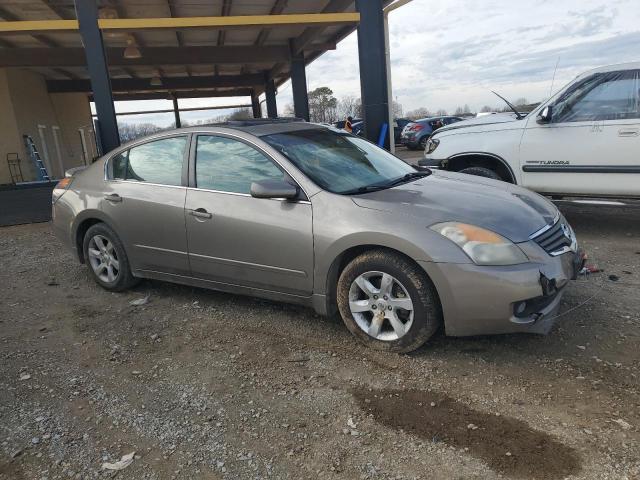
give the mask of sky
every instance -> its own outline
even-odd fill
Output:
[[[511,100],[524,97],[530,102],[537,102],[549,97],[553,82],[554,92],[582,72],[600,66],[640,60],[640,0],[452,0],[442,1],[414,0],[390,14],[390,47],[393,96],[403,107],[405,112],[421,107],[434,111],[442,108],[452,113],[457,106],[468,104],[473,112],[485,105],[501,106],[500,100],[490,92],[494,90]],[[357,35],[355,31],[337,46],[336,50],[328,52],[307,67],[308,90],[323,86],[331,88],[337,98],[360,95],[357,44]],[[165,108],[172,108],[169,101],[147,101],[143,102],[116,102],[117,111]],[[180,101],[180,107],[249,103],[247,98],[229,99],[186,99]],[[173,121],[173,114],[119,117],[124,121],[150,121],[163,125]],[[277,100],[280,113],[292,101],[291,84],[287,82],[279,88]],[[194,120],[222,114],[226,111],[186,112],[182,118]]]

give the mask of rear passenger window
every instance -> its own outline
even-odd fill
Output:
[[[161,139],[134,147],[129,150],[125,179],[135,181],[177,186],[182,185],[182,171],[187,138],[186,136]]]
[[[249,194],[251,183],[271,179],[285,179],[284,174],[267,156],[258,150],[238,140],[217,136],[200,135],[197,140],[196,155],[196,184],[198,188],[227,192]]]
[[[125,176],[128,151],[124,151],[112,158],[111,163],[111,179],[125,179]]]

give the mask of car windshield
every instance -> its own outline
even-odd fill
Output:
[[[309,129],[268,135],[261,138],[282,153],[313,181],[322,188],[334,193],[345,194],[362,193],[376,189],[388,188],[407,176],[418,173],[414,168],[386,151],[363,139],[344,133],[335,132],[328,129]]]

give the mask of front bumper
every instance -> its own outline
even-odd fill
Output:
[[[433,281],[438,291],[443,311],[446,335],[463,336],[523,332],[545,334],[550,331],[558,313],[564,289],[571,279],[575,279],[583,263],[582,252],[569,252],[556,257],[551,257],[533,242],[527,242],[523,248],[533,261],[525,264],[509,266],[481,266],[470,263],[463,264],[419,262]]]

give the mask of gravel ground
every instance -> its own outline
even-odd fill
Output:
[[[407,356],[372,351],[358,345],[338,320],[321,318],[308,309],[146,280],[132,291],[115,295],[99,288],[52,235],[48,223],[0,228],[0,359],[0,479],[120,478],[124,479],[221,478],[493,479],[498,478],[639,479],[640,471],[639,327],[640,323],[640,210],[566,205],[563,209],[595,263],[606,271],[573,282],[566,291],[561,319],[549,336],[517,335],[450,339],[439,334],[422,349]],[[107,470],[101,466],[134,452],[133,462],[121,471]],[[134,306],[129,302],[149,296],[146,305]]]

